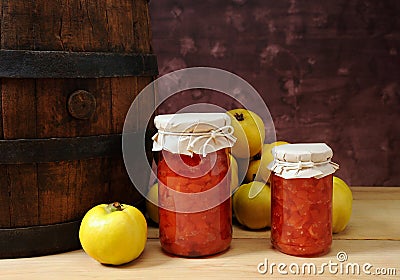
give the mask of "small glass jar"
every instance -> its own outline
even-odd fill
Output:
[[[233,131],[230,127],[230,118],[225,114],[192,114],[161,115],[156,117],[155,122],[158,129],[158,139],[161,133],[164,140],[156,139],[162,147],[159,158],[157,173],[159,188],[159,228],[160,242],[164,251],[178,256],[193,257],[212,255],[226,250],[230,245],[232,237],[232,221],[230,188],[229,151],[235,140],[231,135]],[[173,125],[165,125],[166,121],[175,123]],[[171,143],[175,143],[174,149]]]
[[[275,248],[284,253],[297,256],[316,256],[325,254],[330,250],[332,239],[332,207],[333,173],[338,169],[338,165],[330,161],[334,152],[325,144],[319,143],[317,144],[291,144],[278,146],[273,149],[274,161],[270,167],[272,171],[271,178],[271,242]]]

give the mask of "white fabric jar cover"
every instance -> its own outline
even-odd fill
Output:
[[[303,143],[299,144],[288,144],[279,146],[275,146],[272,150],[274,159],[267,167],[277,175],[285,179],[304,178],[321,178],[334,173],[339,167],[339,165],[331,161],[333,154],[332,149],[324,143]]]
[[[230,118],[226,113],[181,113],[179,114],[167,114],[155,116],[154,123],[158,131],[152,138],[153,142],[153,151],[158,151],[165,150],[177,154],[193,155],[193,153],[200,154],[205,156],[209,153],[225,148],[233,146],[237,139],[233,135],[233,129]]]

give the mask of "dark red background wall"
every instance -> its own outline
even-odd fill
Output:
[[[400,185],[400,0],[324,0],[282,0],[278,1],[266,0],[209,0],[195,1],[151,0],[150,7],[153,35],[153,48],[158,57],[160,73],[164,74],[183,67],[203,66],[218,67],[239,75],[253,85],[263,98],[269,108],[276,127],[277,139],[292,142],[325,142],[333,148],[335,161],[342,166],[336,174],[352,185]],[[188,102],[211,102],[219,97],[212,93],[195,90],[162,105],[160,112],[173,112]]]

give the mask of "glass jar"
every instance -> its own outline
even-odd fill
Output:
[[[330,250],[332,239],[332,206],[333,174],[339,166],[331,161],[334,152],[325,144],[320,143],[316,144],[291,144],[278,146],[273,149],[274,161],[270,169],[273,171],[271,175],[271,242],[275,248],[284,253],[297,256],[316,256],[325,254]]]
[[[159,228],[160,242],[164,251],[175,255],[187,257],[197,257],[215,254],[226,250],[230,245],[232,237],[232,221],[230,187],[230,168],[229,150],[235,140],[231,135],[233,131],[230,127],[230,118],[225,114],[187,114],[174,114],[174,125],[166,126],[163,122],[171,122],[170,115],[157,116],[155,122],[158,129],[158,135],[162,134],[164,139],[158,143],[163,147],[160,152],[157,173],[159,188],[158,198],[159,202]],[[171,149],[172,143],[176,143],[176,148]],[[198,128],[194,129],[193,123]]]

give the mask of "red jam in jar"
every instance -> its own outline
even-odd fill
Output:
[[[173,154],[163,150],[158,166],[159,192],[159,229],[161,246],[167,252],[181,256],[194,257],[210,255],[226,250],[230,245],[232,237],[231,203],[228,171],[229,167],[228,149],[222,149],[203,157],[195,153],[193,156]],[[177,196],[171,190],[186,193],[200,193],[204,194],[203,198],[199,198],[187,196]],[[198,212],[187,212],[185,211],[207,208],[207,197],[213,195],[214,207]],[[170,161],[180,162],[185,163],[176,170],[170,168]],[[210,158],[216,157],[212,167],[205,173],[201,167],[210,167]],[[174,206],[174,204],[179,206],[183,212],[166,210]],[[218,187],[217,192],[207,194],[205,191]],[[215,200],[216,197],[226,199],[221,203]],[[185,172],[190,172],[191,176],[182,176]]]
[[[320,179],[312,178],[291,179],[287,180],[272,174],[271,182],[272,200],[271,210],[272,216],[271,240],[274,247],[281,251],[291,255],[308,256],[323,254],[329,251],[332,241],[332,227],[331,223],[332,207],[332,175],[326,176]]]
[[[290,144],[274,148],[275,161],[278,161],[272,169],[271,180],[271,242],[275,248],[284,253],[297,256],[316,256],[325,254],[330,250],[332,239],[332,208],[333,172],[339,167],[330,161],[333,152],[324,144]],[[305,155],[305,162],[301,155]]]
[[[230,125],[230,117],[224,113],[185,113],[181,114],[160,115],[155,117],[155,125],[158,130],[157,134],[153,137],[153,151],[159,151],[159,159],[157,168],[158,186],[159,226],[160,243],[163,250],[174,255],[189,257],[195,257],[211,255],[224,251],[229,248],[232,238],[232,216],[230,182],[230,164],[229,151],[237,139],[233,136],[233,129]]]

